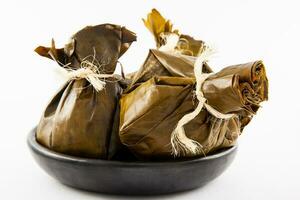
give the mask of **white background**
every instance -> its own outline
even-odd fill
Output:
[[[270,100],[266,102],[239,139],[239,152],[234,162],[224,174],[214,181],[201,189],[179,194],[156,197],[156,199],[229,199],[233,200],[250,199],[300,199],[300,124],[299,120],[300,106],[300,64],[300,19],[300,7],[296,1],[263,1],[259,0],[239,1],[188,1],[149,0],[97,1],[28,1],[1,1],[0,6],[0,136],[0,199],[73,199],[135,199],[131,197],[121,197],[89,193],[71,189],[58,183],[39,168],[32,158],[26,145],[26,135],[31,128],[36,125],[48,101],[65,80],[59,74],[55,63],[36,55],[32,50],[38,45],[49,45],[51,38],[55,38],[58,46],[63,45],[73,33],[85,26],[109,22],[124,25],[138,34],[138,40],[121,59],[127,73],[133,71],[141,65],[147,54],[148,49],[155,47],[153,38],[143,25],[141,19],[154,7],[161,11],[164,16],[172,20],[174,26],[183,32],[213,43],[218,49],[219,55],[210,64],[216,71],[228,65],[263,59],[266,66],[270,84]]]

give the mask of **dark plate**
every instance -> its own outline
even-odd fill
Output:
[[[177,192],[189,190],[203,186],[217,177],[231,164],[235,156],[238,147],[236,146],[230,148],[206,157],[182,161],[150,162],[133,162],[111,161],[96,159],[89,159],[65,155],[50,150],[42,146],[36,142],[35,133],[35,128],[29,133],[27,141],[33,156],[38,164],[50,175],[62,183],[69,186],[76,188],[95,192],[125,195],[153,195]]]

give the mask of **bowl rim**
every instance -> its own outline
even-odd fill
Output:
[[[179,165],[183,164],[185,165],[189,163],[191,164],[219,158],[230,154],[236,150],[238,146],[237,143],[233,146],[223,150],[220,152],[203,157],[197,158],[193,158],[186,160],[163,161],[154,161],[150,162],[144,161],[137,161],[131,162],[111,160],[107,160],[94,158],[88,158],[73,156],[57,152],[47,148],[38,143],[36,139],[36,131],[37,127],[34,127],[29,133],[27,137],[27,144],[34,152],[46,157],[57,160],[68,162],[75,162],[78,164],[101,165],[126,166],[150,166],[148,165],[155,166],[167,166],[169,167],[173,165]]]

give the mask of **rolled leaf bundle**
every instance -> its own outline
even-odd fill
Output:
[[[188,35],[182,34],[180,34],[178,30],[173,30],[173,26],[170,20],[166,20],[156,9],[152,9],[152,11],[147,15],[147,19],[143,19],[145,25],[152,34],[154,37],[156,43],[156,47],[161,50],[174,50],[181,53],[185,55],[196,56],[200,53],[202,49],[205,44],[202,40],[197,40],[192,37]],[[168,46],[167,48],[165,47]]]
[[[143,159],[160,160],[173,159],[171,141],[171,135],[177,124],[180,119],[187,114],[193,112],[197,106],[197,102],[194,96],[194,90],[195,78],[167,77],[154,77],[143,83],[130,93],[123,95],[120,101],[120,139],[138,158]],[[218,149],[228,147],[234,145],[240,131],[239,121],[237,117],[226,121],[218,121],[204,109],[198,115],[184,127],[186,132],[187,137],[198,142],[202,145],[202,153],[196,156],[212,153]],[[214,127],[219,126],[226,122],[224,128],[216,130]],[[193,155],[184,155],[188,157]]]
[[[47,106],[37,128],[36,138],[38,142],[47,147],[58,152],[76,156],[98,158],[113,158],[117,152],[121,145],[118,135],[118,127],[119,111],[118,104],[119,98],[123,89],[121,83],[122,77],[112,74],[115,70],[118,58],[127,50],[132,42],[136,40],[135,34],[123,27],[110,24],[102,24],[104,25],[89,26],[81,30],[74,35],[71,40],[72,42],[63,48],[56,49],[53,41],[51,48],[43,47],[37,47],[36,52],[41,55],[52,59],[56,61],[68,71],[69,81],[60,89]]]
[[[246,122],[258,109],[259,103],[267,99],[268,87],[264,67],[261,61],[228,67],[215,74],[208,74],[201,85],[197,84],[197,79],[188,77],[156,76],[140,84],[133,90],[123,95],[120,101],[120,140],[136,155],[142,159],[169,159],[174,157],[174,147],[176,148],[175,154],[184,157],[197,156],[201,156],[212,153],[217,150],[234,145]],[[198,108],[200,103],[207,105],[198,111],[194,117],[183,124],[184,134],[179,135],[177,142],[175,146],[172,141],[174,133],[177,129],[178,125],[185,117],[194,113]],[[188,143],[197,144],[201,151],[189,152],[184,148],[183,139]],[[204,101],[200,102],[197,93],[200,89],[204,96]]]
[[[211,76],[203,83],[202,88],[204,95],[208,101],[208,104],[212,106],[218,110],[223,113],[230,113],[235,112],[239,113],[240,118],[242,126],[242,128],[249,123],[252,118],[253,114],[257,112],[260,102],[268,100],[268,80],[266,75],[265,68],[262,61],[251,62],[227,67]]]

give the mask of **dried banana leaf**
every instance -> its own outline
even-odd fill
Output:
[[[155,39],[157,47],[159,48],[163,43],[164,42],[162,37],[161,37],[163,33],[175,33],[179,32],[177,30],[173,30],[173,26],[171,22],[163,17],[161,15],[156,9],[152,9],[152,11],[147,15],[147,19],[142,19],[144,23],[144,24],[153,35]]]
[[[121,108],[120,115],[120,138],[123,144],[127,146],[139,159],[152,160],[159,160],[172,159],[171,148],[171,134],[180,119],[185,115],[193,111],[197,107],[197,102],[194,96],[194,89],[195,79],[191,78],[171,77],[153,77],[128,94],[122,96],[120,103]],[[234,145],[240,131],[239,122],[237,118],[230,119],[229,121],[218,121],[205,110],[202,110],[199,115],[185,126],[187,137],[200,142],[203,147],[202,149],[204,154],[212,153],[216,150]],[[214,126],[221,126],[224,122],[226,125],[221,131],[211,131]]]
[[[111,155],[108,155],[109,147],[116,148],[110,145],[111,134],[117,134],[117,132],[113,133],[112,132],[114,126],[114,117],[117,113],[116,110],[120,93],[121,93],[122,89],[117,81],[113,82],[107,82],[106,89],[99,92],[96,92],[92,86],[85,79],[69,81],[54,97],[48,105],[41,119],[37,129],[37,141],[43,145],[55,151],[71,155],[83,157],[106,158]],[[110,152],[113,154],[116,152]]]
[[[154,76],[162,76],[185,77],[194,77],[194,65],[197,58],[192,56],[188,56],[179,54],[175,54],[167,52],[159,51],[160,50],[151,49],[144,63],[137,72],[136,71],[132,77],[131,75],[131,83],[127,90],[131,90],[141,83],[146,81],[150,79]],[[206,62],[202,68],[203,73],[209,73],[213,71]]]
[[[179,40],[175,49],[185,55],[195,56],[199,55],[199,54],[203,49],[205,45],[205,42],[201,40],[197,40],[192,37],[188,35],[185,35],[181,34],[179,38]]]
[[[215,74],[209,77],[203,84],[202,88],[204,95],[208,101],[208,104],[212,106],[216,109],[223,113],[227,113],[238,112],[241,120],[242,128],[248,124],[252,118],[252,115],[256,113],[259,108],[259,104],[263,101],[266,101],[268,98],[268,80],[266,74],[265,68],[262,61],[251,62],[227,67]]]
[[[238,75],[239,77],[240,82],[243,83],[249,84],[249,88],[250,87],[256,92],[258,96],[256,97],[261,101],[263,101],[268,99],[268,80],[266,76],[266,71],[264,65],[262,61],[254,61],[256,62],[251,62],[243,64],[235,65],[227,67],[222,70],[211,77],[209,78],[212,79],[218,76],[224,76],[234,74]],[[252,101],[257,101],[254,99],[252,99]]]
[[[166,20],[156,9],[152,9],[152,11],[147,15],[147,19],[143,19],[143,21],[148,30],[151,32],[154,37],[156,44],[157,48],[161,48],[159,47],[166,45],[167,39],[169,36],[173,34],[178,35],[178,41],[176,46],[175,49],[180,52],[180,53],[185,55],[196,56],[200,53],[203,48],[205,44],[202,40],[197,40],[192,37],[188,35],[182,34],[180,34],[178,30],[173,30],[173,26],[170,20]]]
[[[56,61],[62,66],[68,67],[74,69],[79,68],[82,61],[86,60],[92,62],[97,62],[99,67],[102,67],[99,70],[104,74],[112,74],[115,70],[116,65],[119,57],[123,55],[130,46],[132,42],[136,41],[136,35],[132,32],[123,27],[117,25],[109,24],[101,24],[103,25],[92,26],[88,26],[76,33],[72,36],[69,43],[64,46],[66,47],[57,49],[53,39],[51,47],[47,47],[39,46],[34,50],[40,55],[52,59]]]

